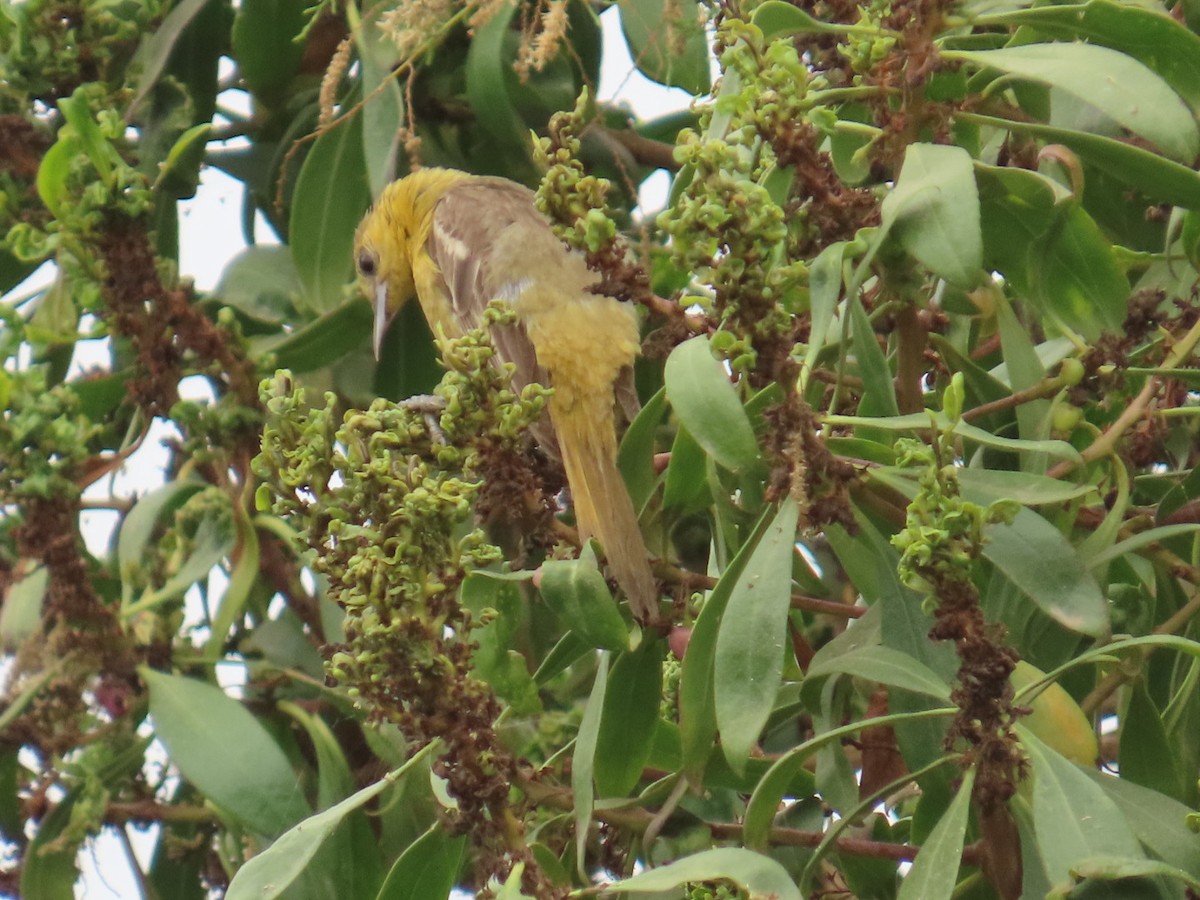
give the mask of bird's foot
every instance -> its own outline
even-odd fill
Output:
[[[439,414],[445,410],[446,402],[443,398],[433,395],[415,395],[397,403],[404,409],[421,414],[432,439],[437,444],[443,445],[447,443],[445,435],[438,421]]]

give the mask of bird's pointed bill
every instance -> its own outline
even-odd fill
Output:
[[[388,311],[387,296],[387,288],[385,284],[381,283],[376,286],[374,302],[374,314],[373,348],[376,361],[380,358],[383,341],[392,318]]]

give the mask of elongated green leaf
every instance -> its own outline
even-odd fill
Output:
[[[595,791],[593,775],[609,671],[609,655],[606,651],[601,653],[595,680],[581,719],[572,757],[571,783],[574,801],[574,820],[576,832],[576,843],[577,870],[582,878],[586,878],[585,864],[589,828],[595,797]]]
[[[737,586],[744,570],[773,521],[772,510],[769,506],[763,512],[753,532],[737,551],[706,600],[694,625],[682,665],[679,700],[680,734],[683,771],[692,782],[698,784],[713,751],[717,729],[714,695],[714,658],[720,625],[727,608],[729,598]]]
[[[49,570],[43,565],[33,565],[31,560],[26,558],[12,570],[12,580],[3,591],[0,606],[0,644],[6,652],[14,652],[19,645],[41,627],[42,617],[42,604],[49,581]]]
[[[246,0],[238,5],[231,35],[233,56],[237,60],[240,74],[256,98],[272,106],[282,100],[290,83],[297,73],[304,51],[305,43],[294,40],[305,24],[304,0]]]
[[[133,98],[128,106],[132,112],[143,101],[160,77],[179,38],[204,7],[210,0],[181,0],[154,31],[149,34],[138,50],[135,58],[141,72]]]
[[[809,340],[804,359],[805,369],[811,369],[815,363],[818,355],[829,339],[842,286],[842,270],[847,242],[841,241],[826,247],[809,266],[809,282],[811,324]],[[788,4],[787,9],[796,9]],[[780,0],[770,0],[774,4]]]
[[[1089,560],[1089,567],[1096,568],[1119,557],[1155,543],[1186,534],[1194,534],[1200,530],[1200,525],[1192,524],[1178,524],[1149,529],[1117,543],[1103,550]]]
[[[1188,817],[1193,811],[1182,803],[1123,778],[1115,778],[1108,774],[1089,770],[1084,773],[1116,804],[1139,840],[1151,853],[1172,865],[1193,872],[1200,872],[1200,843],[1188,825]]]
[[[400,79],[393,77],[396,49],[395,43],[381,30],[379,16],[369,15],[365,21],[359,20],[357,7],[346,7],[362,70],[363,95],[369,98],[362,109],[362,124],[365,158],[371,195],[377,197],[390,180],[403,172],[396,171],[400,147],[400,127],[404,122],[404,98]]]
[[[664,0],[618,0],[622,30],[635,65],[646,77],[663,85],[679,87],[693,94],[707,93],[710,85],[709,53],[699,5],[695,0],[688,0],[670,5]]]
[[[971,114],[961,114],[956,117],[963,121],[1001,128],[1042,138],[1049,142],[1062,143],[1078,154],[1081,158],[1122,182],[1136,188],[1152,199],[1191,209],[1200,209],[1200,173],[1186,166],[1163,157],[1144,148],[1108,137],[1065,128]]]
[[[1140,681],[1130,687],[1129,701],[1121,721],[1120,755],[1119,760],[1121,777],[1177,800],[1184,796],[1183,779],[1162,717],[1144,682]]]
[[[1099,0],[1086,3],[1057,5],[1019,9],[983,16],[976,20],[977,25],[1029,25],[1046,36],[1067,41],[1080,39],[1127,53],[1157,73],[1195,109],[1200,109],[1200,37],[1165,12],[1143,6]]]
[[[1074,865],[1072,874],[1079,879],[1091,879],[1103,881],[1118,881],[1128,879],[1146,879],[1163,877],[1180,881],[1192,888],[1193,892],[1200,891],[1200,879],[1190,873],[1160,861],[1145,859],[1125,859],[1108,856],[1099,856]]]
[[[636,510],[642,510],[653,494],[659,477],[654,469],[655,438],[666,408],[665,388],[660,388],[642,408],[623,436],[618,455],[618,465]]]
[[[765,848],[771,823],[779,809],[779,805],[793,779],[802,769],[805,762],[822,747],[869,727],[947,718],[956,713],[955,707],[942,708],[895,714],[860,721],[822,733],[782,755],[758,781],[744,817],[744,838],[747,846]]]
[[[996,449],[1014,453],[1037,452],[1078,462],[1082,458],[1078,450],[1066,442],[1054,439],[1046,440],[1030,440],[1001,437],[960,420],[953,428],[953,432],[968,440]],[[943,412],[929,410],[925,412],[883,417],[835,415],[822,416],[822,421],[827,424],[877,428],[888,431],[928,431],[932,426],[941,429],[949,426],[949,421]]]
[[[234,516],[237,534],[237,539],[233,552],[234,561],[228,584],[212,619],[212,633],[206,646],[213,658],[219,658],[223,646],[235,624],[241,619],[248,599],[259,574],[260,544],[254,523],[242,507],[235,507]]]
[[[20,896],[42,900],[75,900],[74,885],[80,877],[76,863],[77,850],[84,836],[70,832],[73,810],[81,798],[82,788],[76,788],[64,796],[42,820],[35,835],[29,844],[20,879]]]
[[[1022,508],[1011,525],[998,524],[988,527],[984,555],[1026,596],[1053,619],[1071,630],[1094,637],[1105,634],[1109,627],[1107,602],[1098,585],[1068,540],[1058,530],[1038,514]]]
[[[864,404],[870,406],[870,412],[892,417],[899,415],[893,378],[885,356],[876,339],[874,330],[859,297],[855,295],[849,299],[849,311],[853,331],[852,335],[855,358],[864,386]]]
[[[514,45],[505,38],[511,36],[511,24],[517,9],[517,3],[504,3],[475,31],[468,54],[465,69],[467,94],[473,112],[491,140],[491,153],[519,165],[522,161],[527,167],[529,154],[529,137],[522,121],[510,83],[513,77]]]
[[[734,771],[740,773],[775,703],[783,672],[784,650],[787,645],[787,612],[790,606],[792,560],[794,555],[799,507],[790,497],[783,501],[770,526],[747,563],[745,571],[733,588],[717,635],[714,659],[714,690],[716,718],[726,759]]]
[[[771,858],[743,848],[717,848],[692,855],[612,884],[608,889],[630,893],[651,893],[670,890],[691,882],[728,879],[749,893],[751,898],[782,900],[801,900],[802,895],[783,866]]]
[[[330,808],[306,819],[288,830],[267,850],[252,858],[235,876],[226,892],[226,900],[273,900],[283,895],[287,888],[300,876],[324,843],[346,816],[360,808],[421,763],[434,745],[430,744],[402,767]]]
[[[976,771],[973,766],[965,771],[962,783],[950,805],[922,847],[909,872],[905,877],[898,895],[898,900],[949,900],[954,894],[970,812],[971,793]]]
[[[815,657],[808,670],[806,682],[832,675],[847,674],[940,699],[946,700],[950,699],[950,686],[934,672],[914,658],[891,648],[880,646],[864,646],[839,654],[822,655],[819,659]]]
[[[687,428],[681,424],[676,431],[663,481],[663,508],[679,516],[705,509],[712,505],[714,495],[709,483],[709,458]]]
[[[1042,244],[1031,255],[1031,270],[1037,298],[1045,308],[1061,317],[1063,321],[1090,340],[1095,340],[1103,330],[1119,330],[1126,314],[1129,284],[1119,266],[1112,248],[1093,219],[1080,206],[1072,206],[1051,228]]]
[[[542,566],[541,594],[549,606],[567,627],[593,646],[616,651],[627,649],[629,645],[629,632],[603,577],[592,559],[548,560]]]
[[[317,313],[326,313],[342,305],[344,288],[353,273],[352,250],[356,226],[370,203],[361,129],[353,124],[343,124],[317,138],[302,166],[295,187],[289,223],[289,240],[296,270],[304,287],[308,305]],[[328,339],[334,334],[327,330],[323,335]]]
[[[1038,850],[1051,883],[1059,884],[1068,881],[1072,868],[1081,861],[1102,855],[1135,859],[1144,857],[1141,847],[1118,807],[1075,765],[1048,748],[1029,731],[1018,724],[1017,731],[1020,741],[1030,760],[1034,780],[1033,799],[1033,821],[1037,832]]]
[[[279,835],[311,812],[287,756],[254,716],[243,705],[212,685],[194,679],[166,674],[142,667],[139,671],[150,690],[150,710],[156,733],[183,776],[211,800],[254,831],[267,836]]]
[[[668,399],[683,424],[704,450],[722,466],[734,472],[742,472],[760,464],[759,450],[747,415],[721,364],[713,357],[707,336],[700,335],[676,347],[667,360],[664,374]]]
[[[934,273],[952,283],[971,288],[982,280],[982,243],[979,196],[970,155],[960,147],[917,143],[909,145],[896,185],[881,205],[882,227],[891,231],[910,254]]]
[[[531,715],[541,711],[542,705],[537,686],[529,671],[525,657],[511,647],[519,641],[519,633],[523,625],[521,588],[515,583],[475,573],[467,577],[461,589],[461,603],[473,613],[476,621],[486,622],[472,630],[472,637],[478,646],[472,656],[472,669],[480,679],[490,685],[499,697],[510,705],[513,712],[520,715]]]
[[[300,374],[322,368],[338,360],[357,347],[365,347],[371,333],[372,313],[370,306],[364,298],[354,298],[323,314],[319,318],[270,346],[269,351],[275,354],[278,366]]]
[[[623,797],[629,794],[638,783],[650,752],[659,717],[662,694],[662,664],[663,646],[660,641],[646,640],[634,651],[625,653],[614,662],[609,674],[599,731],[594,771],[596,788],[600,798]]]
[[[1177,94],[1154,72],[1130,56],[1105,47],[1079,43],[1047,43],[1025,45],[985,51],[943,50],[943,58],[963,60],[974,65],[998,70],[1018,78],[1049,85],[1095,107],[1125,127],[1154,144],[1167,156],[1181,162],[1190,162],[1200,150],[1200,132],[1190,111]]]
[[[375,900],[446,900],[453,888],[465,857],[466,836],[449,837],[440,823],[434,825],[404,851],[393,866]]]

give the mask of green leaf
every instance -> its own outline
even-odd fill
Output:
[[[636,650],[622,654],[613,665],[609,674],[600,723],[594,766],[594,778],[598,795],[603,798],[625,797],[632,791],[640,779],[650,752],[659,717],[659,709],[662,699],[662,666],[663,644],[657,640],[645,640]]]
[[[1037,847],[1050,883],[1058,884],[1068,881],[1073,867],[1084,860],[1101,855],[1131,858],[1144,858],[1141,847],[1119,809],[1080,768],[1047,747],[1026,729],[1017,724],[1016,731],[1030,762],[1034,781],[1032,793],[1033,820],[1037,835]]]
[[[813,660],[806,674],[806,682],[833,675],[847,674],[943,700],[950,700],[950,686],[934,672],[922,663],[910,656],[892,648],[880,646],[864,646],[838,654],[818,654]]]
[[[774,706],[783,673],[785,647],[789,646],[787,636],[787,614],[790,607],[792,561],[795,551],[798,506],[791,497],[785,499],[732,589],[717,635],[713,665],[716,718],[726,759],[733,770],[740,774]]]
[[[548,560],[542,564],[542,576],[539,589],[543,598],[561,622],[594,647],[619,651],[629,648],[630,638],[628,629],[602,575],[597,568],[594,559],[581,558],[576,560]]]
[[[734,472],[744,472],[760,466],[761,460],[758,446],[748,417],[723,367],[713,356],[707,336],[701,335],[677,346],[667,360],[664,374],[668,399],[680,420],[704,450],[722,466]]]
[[[295,40],[305,25],[305,0],[246,0],[238,5],[231,35],[233,56],[238,64],[239,71],[251,93],[260,101],[271,107],[281,102],[298,71],[305,47],[305,42]]]
[[[1039,247],[1031,253],[1031,270],[1036,296],[1044,308],[1059,316],[1064,322],[1089,340],[1095,341],[1104,330],[1119,331],[1126,315],[1129,284],[1118,263],[1112,248],[1093,219],[1080,206],[1072,206],[1052,225]]]
[[[434,825],[404,851],[393,866],[375,900],[445,900],[453,889],[465,858],[466,836],[450,837],[439,823]]]
[[[43,156],[38,169],[36,179],[37,192],[44,205],[57,218],[61,218],[63,211],[62,205],[68,194],[67,179],[70,173],[70,165],[80,151],[79,141],[72,135],[61,130],[58,139]]]
[[[609,885],[608,890],[632,893],[651,893],[671,890],[691,882],[708,881],[722,879],[730,880],[749,893],[751,900],[801,900],[802,895],[785,868],[771,858],[743,848],[728,847],[708,850],[698,853]]]
[[[1022,472],[971,468],[956,469],[956,477],[965,496],[983,504],[1002,499],[1010,499],[1027,506],[1056,505],[1092,493],[1095,489],[1092,485],[1071,483],[1041,475]],[[919,477],[919,473],[912,470],[895,469],[890,472],[911,480]],[[1046,442],[1030,442],[1039,445]]]
[[[1185,534],[1193,534],[1200,530],[1200,524],[1180,524],[1152,528],[1134,535],[1107,548],[1098,553],[1088,561],[1089,567],[1095,569],[1108,562],[1152,544]]]
[[[525,657],[510,647],[518,643],[520,630],[523,626],[521,587],[513,582],[491,578],[482,573],[471,573],[461,587],[461,603],[473,613],[476,621],[487,622],[472,630],[472,637],[478,646],[472,656],[472,671],[519,715],[531,715],[541,711],[542,705],[537,686],[529,671]]]
[[[243,249],[227,264],[213,293],[223,303],[257,320],[276,325],[295,321],[294,303],[300,296],[303,289],[288,247],[280,245],[255,245]]]
[[[139,48],[135,57],[135,63],[141,69],[138,84],[128,108],[127,117],[140,105],[161,76],[180,37],[210,0],[182,0],[170,12],[158,27],[153,30]]]
[[[177,509],[192,496],[205,488],[203,482],[180,479],[169,482],[145,495],[139,499],[122,523],[117,542],[117,561],[123,584],[123,595],[125,603],[132,599],[135,588],[133,581],[135,573],[141,566],[147,555],[150,542],[157,532],[160,519],[164,514]],[[218,556],[205,569],[206,573],[222,557]]]
[[[752,533],[744,542],[726,567],[717,584],[705,601],[694,624],[682,665],[679,694],[680,739],[683,771],[693,784],[699,784],[714,747],[717,730],[714,697],[714,658],[720,626],[731,595],[737,587],[744,571],[774,519],[773,510],[768,506],[763,512]]]
[[[353,123],[344,123],[318,137],[303,163],[295,187],[289,222],[289,239],[296,271],[304,287],[308,304],[316,313],[326,313],[343,305],[343,291],[353,272],[352,252],[355,230],[370,201],[363,147],[362,130]],[[333,333],[325,331],[326,339]]]
[[[804,370],[811,370],[814,366],[818,355],[828,342],[833,331],[834,318],[843,283],[842,270],[848,242],[840,241],[825,248],[812,262],[809,269],[809,283],[811,323],[809,341],[805,351]],[[796,9],[789,5],[787,9]]]
[[[1053,619],[1068,629],[1094,637],[1100,637],[1109,631],[1107,602],[1099,586],[1071,544],[1060,531],[1035,512],[1022,507],[1011,525],[997,524],[988,527],[983,554],[1024,594]]]
[[[20,877],[20,897],[42,900],[75,900],[74,886],[80,875],[76,862],[77,851],[85,836],[72,830],[75,806],[80,803],[83,790],[81,785],[68,792],[41,821],[25,852]]]
[[[655,439],[666,408],[666,397],[665,388],[660,388],[642,408],[627,429],[622,439],[618,456],[618,464],[635,509],[641,511],[654,493],[659,477],[654,468]]]
[[[713,494],[709,484],[708,456],[686,427],[680,424],[676,430],[665,475],[662,501],[664,509],[682,515],[708,508],[712,504]]]
[[[1192,889],[1193,893],[1200,890],[1200,879],[1183,870],[1155,860],[1114,858],[1110,856],[1103,856],[1078,863],[1072,870],[1072,874],[1078,879],[1084,879],[1106,881],[1117,881],[1128,879],[1168,878],[1181,881]]]
[[[104,136],[84,96],[78,88],[70,97],[58,100],[58,106],[67,122],[72,128],[82,150],[92,163],[101,179],[108,182],[111,178],[117,154],[113,146]]]
[[[226,900],[273,900],[284,895],[287,888],[301,876],[322,845],[347,815],[359,809],[418,765],[435,744],[430,744],[411,759],[403,766],[330,808],[303,820],[287,831],[269,848],[251,859],[235,875],[226,892]]]
[[[971,807],[971,793],[976,772],[975,766],[967,769],[951,803],[923,845],[909,872],[904,878],[897,896],[898,900],[949,900],[954,895]]]
[[[1184,796],[1184,783],[1163,719],[1143,680],[1138,680],[1129,688],[1129,698],[1125,713],[1121,718],[1121,733],[1119,749],[1120,777],[1180,801]]]
[[[10,653],[16,650],[20,644],[36,632],[42,625],[42,606],[49,580],[49,570],[43,565],[32,565],[30,559],[25,559],[11,571],[12,580],[4,590],[0,607],[0,647]]]
[[[401,158],[400,129],[404,123],[405,105],[401,79],[394,74],[396,43],[380,28],[380,16],[371,13],[362,21],[356,6],[345,9],[355,42],[361,67],[362,93],[368,99],[363,106],[361,126],[370,193],[376,198],[392,178],[404,172],[397,172],[397,164]]]
[[[277,343],[271,344],[268,351],[275,354],[277,366],[301,374],[328,366],[356,348],[365,347],[370,335],[373,320],[371,307],[365,299],[359,297],[344,302]]]
[[[979,196],[970,155],[960,147],[915,143],[908,146],[900,174],[893,189],[884,199],[881,207],[882,229],[891,231],[908,253],[938,276],[960,286],[973,287],[983,279]]]
[[[1064,144],[1079,155],[1083,160],[1123,183],[1135,188],[1151,199],[1191,209],[1200,209],[1200,173],[1148,150],[1123,141],[1071,129],[971,114],[958,114],[960,120],[1040,137],[1048,142]],[[1012,174],[1023,170],[1009,169]],[[984,222],[987,231],[987,217],[985,213]],[[1024,172],[1027,177],[1036,173]]]
[[[856,294],[849,299],[849,313],[851,317],[853,343],[856,363],[864,385],[864,397],[869,399],[872,413],[878,412],[885,416],[899,416],[893,377],[885,356],[876,339],[873,326],[863,307],[860,297]]]
[[[819,21],[801,9],[783,0],[767,0],[754,9],[752,22],[762,30],[764,37],[768,40],[797,34],[818,33],[842,34],[847,30],[845,26]]]
[[[212,658],[220,658],[224,645],[236,623],[241,620],[248,599],[259,574],[260,544],[254,523],[243,507],[234,507],[234,519],[237,537],[232,552],[233,563],[228,584],[211,619],[211,634],[205,648]]]
[[[979,51],[943,50],[942,57],[1000,71],[1017,78],[1055,87],[1077,99],[1096,108],[1120,124],[1154,144],[1167,156],[1187,164],[1200,152],[1200,133],[1192,113],[1176,93],[1153,71],[1126,54],[1104,47],[1081,43],[1042,43]]]
[[[1139,840],[1148,851],[1172,865],[1193,872],[1200,872],[1200,842],[1187,824],[1188,817],[1193,811],[1182,803],[1123,778],[1115,778],[1108,774],[1095,771],[1086,771],[1086,775],[1114,802]]]
[[[708,44],[697,0],[681,0],[670,4],[665,0],[618,0],[622,30],[635,66],[649,79],[663,85],[678,87],[692,94],[707,94],[711,84]]]
[[[269,836],[278,835],[309,814],[310,809],[300,789],[298,779],[286,755],[262,724],[241,704],[216,687],[194,679],[171,675],[140,667],[139,672],[150,690],[150,710],[156,734],[183,775],[212,801],[255,832]]]
[[[595,797],[595,790],[593,776],[609,670],[609,652],[602,651],[592,690],[584,709],[577,734],[572,759],[571,781],[574,803],[574,820],[576,835],[577,870],[581,878],[586,880],[586,852],[589,828]]]
[[[529,135],[518,110],[512,87],[515,46],[512,40],[512,21],[517,9],[517,3],[507,2],[499,5],[495,13],[476,29],[468,51],[465,69],[467,98],[481,129],[487,134],[490,154],[495,157],[497,165],[508,164],[519,171],[530,166],[530,148]]]
[[[1047,6],[1014,10],[979,17],[974,24],[981,26],[997,24],[1030,26],[1048,37],[1067,41],[1084,39],[1090,43],[1121,51],[1138,60],[1158,74],[1195,109],[1200,108],[1200,38],[1171,16],[1157,9],[1106,0],[1093,0],[1087,3]]]

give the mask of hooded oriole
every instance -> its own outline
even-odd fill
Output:
[[[581,538],[597,537],[637,619],[646,623],[657,619],[658,594],[632,503],[616,465],[614,388],[623,371],[630,367],[639,348],[636,320],[628,305],[588,290],[598,280],[581,255],[560,242],[536,208],[531,191],[508,180],[437,168],[421,170],[389,185],[357,229],[354,257],[361,283],[375,307],[375,353],[398,309],[415,294],[435,334],[451,338],[479,326],[483,311],[494,298],[506,301],[516,314],[519,326],[493,328],[492,336],[499,358],[515,365],[513,380],[517,389],[534,382],[553,387],[548,409],[553,430],[538,436],[550,454],[562,457]]]

